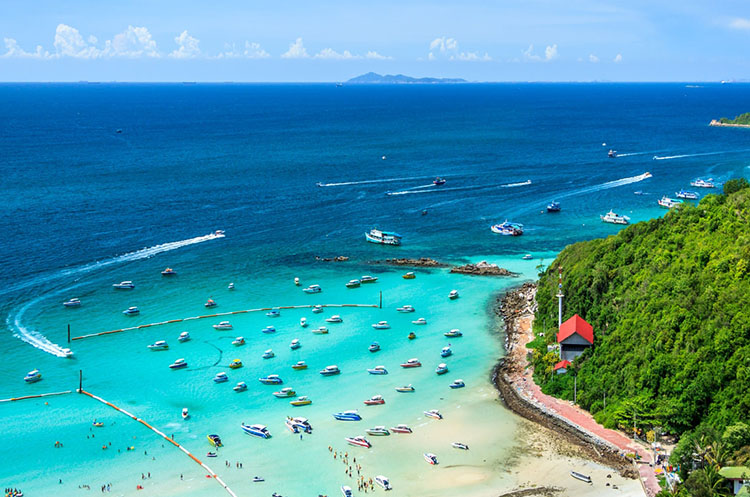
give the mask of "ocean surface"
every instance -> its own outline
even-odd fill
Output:
[[[489,373],[502,352],[502,337],[488,308],[499,292],[534,276],[568,243],[616,233],[620,227],[602,223],[598,217],[612,209],[636,222],[664,214],[655,202],[701,177],[719,182],[750,174],[750,130],[707,127],[712,118],[732,117],[750,109],[747,84],[513,84],[406,86],[139,84],[0,84],[0,233],[0,305],[5,325],[1,333],[0,399],[77,389],[80,369],[85,389],[140,417],[173,438],[214,470],[237,495],[339,495],[341,485],[358,486],[344,471],[355,456],[365,478],[389,475],[396,495],[497,495],[497,489],[514,484],[507,468],[516,439],[516,419],[499,404]],[[76,394],[0,403],[5,438],[0,450],[0,483],[31,495],[88,495],[109,482],[115,495],[227,495],[226,491],[183,453],[137,422],[88,397]],[[453,263],[491,261],[521,274],[518,278],[480,278],[449,274],[447,269],[417,270],[415,280],[403,280],[405,269],[371,263],[385,258],[423,256]],[[317,315],[306,309],[283,310],[277,319],[261,311],[161,325],[67,343],[67,325],[74,336],[219,312],[310,304],[380,304],[382,308],[329,308]],[[414,434],[370,438],[372,449],[347,446],[343,437],[363,435],[366,427],[410,424]],[[363,233],[375,226],[403,234],[402,248],[365,244]],[[288,385],[314,401],[309,407],[292,407],[271,393]],[[301,439],[283,426],[287,415],[308,417],[315,430]],[[506,219],[525,224],[522,237],[495,236],[489,227]],[[266,441],[243,434],[240,423],[267,425],[273,436]],[[219,433],[224,441],[217,458],[206,458],[208,433]],[[358,408],[362,422],[335,422],[330,413]],[[343,284],[366,273],[379,277],[377,283],[348,290]],[[334,313],[343,317],[325,336],[310,333]],[[285,383],[278,387],[261,385],[258,377],[278,373]],[[341,376],[323,378],[317,371],[332,363],[342,368]],[[421,369],[401,369],[398,364],[414,356],[423,360]],[[26,385],[23,376],[38,367],[44,380]],[[173,371],[166,366],[179,357],[189,361],[187,370]],[[115,291],[111,284],[132,279],[135,290]],[[170,350],[153,352],[145,346],[163,338]],[[385,406],[364,406],[364,399],[383,394]],[[436,453],[441,464],[431,467],[421,458],[424,452]],[[235,329],[217,332],[211,325],[229,318]],[[383,364],[391,374],[370,376],[365,369]],[[559,215],[543,212],[551,199],[562,203]],[[323,293],[307,296],[300,288],[320,283]],[[81,308],[63,308],[63,300],[81,297]],[[316,258],[348,255],[347,262],[318,262]],[[231,381],[215,385],[212,376],[225,370]],[[424,417],[427,409],[441,409],[445,420]],[[455,355],[442,360],[439,350],[450,342]],[[458,327],[465,336],[449,340],[442,333]],[[447,384],[460,377],[468,387],[452,391]],[[293,372],[291,364],[305,359],[310,369]],[[413,383],[415,393],[397,393],[394,387]],[[371,323],[389,320],[390,330],[373,330]],[[451,372],[438,377],[433,370],[444,361]],[[137,317],[120,313],[131,305],[142,309]],[[243,359],[244,369],[228,370],[233,358]],[[412,315],[395,311],[405,303],[417,308]],[[455,440],[469,444],[469,452],[450,448]],[[159,273],[169,265],[179,273],[166,279]],[[383,349],[373,355],[366,347],[376,339]],[[231,391],[237,381],[247,381],[247,392]],[[72,347],[76,358],[62,358],[61,347]],[[191,342],[177,343],[179,332],[190,331]],[[202,305],[210,297],[220,305],[208,312]],[[303,342],[300,350],[289,350],[293,337]],[[260,359],[267,348],[275,350],[275,359]],[[410,324],[418,316],[428,319],[425,327]],[[438,175],[448,180],[442,187],[431,184]],[[275,334],[260,333],[267,324],[278,328]],[[230,344],[238,336],[246,337],[244,347]],[[182,407],[189,407],[191,419],[181,420]],[[447,299],[452,288],[461,292],[458,300]],[[300,317],[307,317],[310,328],[299,327]],[[221,228],[225,237],[207,236]]]

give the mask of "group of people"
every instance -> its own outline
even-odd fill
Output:
[[[366,479],[364,475],[362,475],[362,466],[358,464],[355,457],[352,458],[352,464],[349,464],[349,457],[348,452],[340,453],[329,446],[329,453],[332,453],[334,460],[340,458],[343,463],[346,467],[345,474],[351,478],[354,477],[356,479],[358,491],[368,493],[366,492],[375,490],[373,478]],[[356,477],[355,477],[354,473],[356,470]]]
[[[13,488],[6,488],[5,491],[5,496],[8,497],[21,497],[23,496],[23,492],[19,489]]]

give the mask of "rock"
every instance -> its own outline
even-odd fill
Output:
[[[492,264],[482,261],[476,264],[468,264],[461,266],[456,266],[451,268],[450,272],[455,273],[475,275],[506,276],[510,276],[514,277],[518,275],[506,269],[500,267],[495,264]]]
[[[386,259],[383,261],[373,261],[374,264],[386,264],[400,266],[425,267],[434,267],[438,268],[443,267],[448,267],[448,265],[430,258],[422,257],[418,259],[412,258],[398,258]]]
[[[330,257],[322,257],[316,256],[315,259],[316,261],[331,262],[342,262],[350,260],[348,256],[344,256],[338,255],[340,256]]]

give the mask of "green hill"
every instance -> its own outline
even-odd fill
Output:
[[[731,124],[750,125],[750,113],[745,113],[738,116],[733,119],[729,119],[724,117],[718,120],[724,124]]]

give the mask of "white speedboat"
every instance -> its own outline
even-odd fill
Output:
[[[361,281],[357,279],[352,279],[354,280],[350,280],[345,286],[348,288],[356,288],[360,287],[361,283]]]
[[[184,331],[182,332],[181,332],[178,338],[179,343],[180,342],[184,342],[189,341],[191,337],[190,338],[189,332],[185,331]]]
[[[452,355],[452,351],[450,346],[445,346],[447,347],[443,347],[440,355],[444,358]]]
[[[415,309],[410,305],[404,305],[400,307],[399,307],[396,309],[398,312],[407,313],[415,312]]]
[[[246,344],[244,337],[240,336],[231,342],[233,346],[241,346]]]
[[[247,390],[248,388],[247,384],[244,382],[238,382],[233,388],[234,391],[237,392],[242,392]]]
[[[245,425],[243,422],[241,425],[242,430],[246,433],[257,437],[267,439],[271,437],[271,435],[269,431],[265,425],[256,424],[252,425]]]
[[[676,197],[681,199],[696,200],[699,198],[699,194],[697,192],[691,191],[683,190],[675,193]]]
[[[25,375],[24,380],[25,382],[30,383],[34,383],[39,381],[42,379],[42,375],[40,371],[38,369],[34,369]]]
[[[438,464],[438,460],[436,455],[429,453],[424,453],[423,456],[426,461],[430,464],[432,465],[436,465]]]
[[[308,366],[304,360],[300,361],[299,361],[293,365],[292,364],[292,369],[295,370],[303,370],[308,368]]]
[[[74,352],[69,348],[62,348],[61,351],[65,356],[67,358],[73,358],[74,356]]]
[[[301,431],[307,433],[311,433],[313,429],[307,418],[301,417],[292,417],[288,416],[285,423],[288,429],[294,433],[298,433]]]
[[[182,409],[182,413],[181,415],[183,420],[185,420],[189,418],[189,412],[187,407],[186,407]]]
[[[707,179],[709,180],[697,179],[695,180],[690,183],[691,186],[699,188],[714,188],[715,184],[713,183],[711,178]]]
[[[377,281],[379,277],[375,277],[368,275],[363,275],[359,280],[362,284],[373,283]]]
[[[372,325],[373,328],[376,329],[388,329],[391,327],[390,326],[387,321],[379,321],[379,322]]]
[[[415,391],[415,388],[411,385],[405,385],[407,386],[396,387],[396,391],[398,392],[405,393],[410,393]]]
[[[300,325],[303,329],[304,328],[308,326],[308,323],[305,317],[302,317],[300,320]]]
[[[313,284],[303,289],[303,293],[304,292],[308,294],[314,294],[322,292],[322,288],[318,285],[317,284]]]
[[[461,388],[465,387],[465,382],[461,379],[455,379],[449,386],[450,388],[455,389]]]
[[[273,393],[274,396],[278,398],[286,398],[293,397],[296,395],[296,391],[291,387],[284,387],[278,391]]]
[[[311,331],[314,334],[328,334],[329,331],[327,327],[323,326],[321,326]]]
[[[336,420],[347,421],[359,421],[362,419],[356,410],[341,411],[343,412],[334,413],[333,416]]]
[[[165,340],[159,340],[147,346],[148,349],[157,351],[160,350],[168,350],[169,346]]]
[[[372,342],[368,348],[369,351],[372,352],[376,352],[380,350],[381,348],[378,342]]]
[[[341,488],[342,496],[345,497],[353,497],[352,488],[346,485],[342,485]]]
[[[266,313],[266,316],[271,317],[279,317],[281,316],[280,309],[276,308],[274,308],[272,309]]]
[[[411,358],[404,362],[399,365],[403,368],[414,368],[421,367],[422,365],[418,358]]]
[[[424,411],[424,415],[435,419],[443,419],[442,415],[438,410],[434,409],[432,410]]]
[[[417,325],[425,325],[427,324],[427,320],[425,318],[421,317],[416,320],[414,320],[410,323]]]
[[[449,371],[448,366],[444,363],[440,363],[437,367],[435,371],[437,375],[442,375],[448,372]]]
[[[291,341],[290,346],[291,350],[295,350],[300,348],[301,346],[300,340],[297,338],[296,338]]]
[[[462,332],[458,329],[452,329],[449,331],[444,333],[444,336],[449,337],[461,337],[463,336]]]
[[[259,378],[259,382],[263,384],[270,385],[282,384],[283,380],[276,374],[270,374],[272,375],[268,375],[265,377]]]
[[[181,358],[176,360],[168,367],[171,369],[180,369],[188,367],[188,364],[184,358]]]
[[[390,431],[384,426],[375,426],[377,427],[370,428],[366,430],[366,433],[370,435],[377,436],[388,436],[390,435]]]
[[[235,286],[233,282],[230,282],[228,285],[227,289],[230,290],[234,290],[235,288]]]
[[[79,298],[71,298],[62,304],[66,307],[80,307],[82,303],[81,302]]]
[[[374,375],[384,375],[389,374],[387,370],[384,366],[380,365],[373,368],[367,369],[368,373]]]
[[[205,307],[208,308],[213,308],[217,306],[218,305],[213,299],[209,298],[204,304]]]
[[[266,334],[271,334],[276,332],[276,328],[272,326],[268,325],[270,326],[267,326],[263,329],[261,331]]]
[[[409,434],[413,432],[411,428],[408,426],[404,424],[400,424],[394,427],[391,427],[391,431],[395,433]]]
[[[601,221],[612,224],[618,224],[625,225],[629,224],[630,219],[628,216],[620,215],[611,210],[607,214],[603,215],[600,215]]]
[[[324,309],[321,305],[317,304],[312,307],[312,312],[315,313],[322,313]]]
[[[269,349],[265,351],[262,356],[263,359],[269,359],[275,357],[275,354],[272,349]]]
[[[217,330],[229,330],[233,328],[230,322],[228,321],[221,321],[220,323],[216,324],[213,325],[213,328]]]
[[[341,323],[344,321],[343,320],[340,315],[333,315],[325,320],[326,322],[333,323]]]
[[[319,372],[322,376],[331,376],[340,374],[340,369],[335,365],[330,365],[325,368]]]
[[[368,448],[372,447],[371,443],[363,436],[357,436],[355,437],[346,437],[345,439],[350,445],[363,447]]]
[[[138,307],[134,306],[132,306],[130,307],[124,311],[121,312],[124,314],[130,316],[139,314],[140,311],[139,311]]]
[[[217,373],[213,379],[214,383],[220,383],[227,382],[229,378],[228,379],[228,375],[224,372],[219,372],[221,373]]]
[[[522,260],[529,260],[533,259],[533,256],[531,254],[527,254],[522,257]]]
[[[300,285],[300,281],[299,277],[295,277],[294,279],[294,283],[297,287],[298,286]]]
[[[388,477],[387,477],[383,475],[379,475],[375,477],[375,483],[382,487],[384,490],[389,491],[387,490],[392,490]]]
[[[459,294],[457,290],[453,289],[455,290],[451,290],[449,294],[449,299],[454,300],[458,298],[459,298]]]
[[[658,205],[665,208],[670,209],[679,205],[683,204],[683,201],[678,199],[672,199],[664,195],[661,199],[657,200]]]
[[[116,289],[132,289],[136,288],[132,281],[123,281],[120,283],[113,284],[113,288]]]

